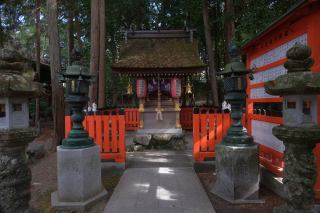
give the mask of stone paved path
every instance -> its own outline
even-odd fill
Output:
[[[127,168],[109,201],[103,213],[215,213],[211,203],[197,176],[192,167],[191,161],[192,159],[191,150],[184,151],[163,151],[150,151],[130,153],[127,159]]]

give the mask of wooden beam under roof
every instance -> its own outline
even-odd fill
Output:
[[[149,39],[156,38],[186,38],[190,37],[191,42],[193,42],[193,32],[197,31],[195,30],[197,29],[188,29],[186,30],[159,30],[161,31],[155,30],[147,30],[135,31],[125,30],[121,30],[121,32],[125,34],[125,43],[127,43],[127,39],[132,39],[151,38]]]

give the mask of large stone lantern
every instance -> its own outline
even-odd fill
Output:
[[[73,51],[72,59],[75,61],[68,67],[66,72],[61,72],[57,71],[57,75],[61,77],[58,83],[66,83],[66,90],[69,96],[66,100],[72,108],[73,112],[71,119],[74,124],[71,131],[68,134],[68,138],[63,139],[61,149],[77,149],[90,147],[95,145],[92,137],[88,137],[89,135],[88,131],[84,129],[82,123],[84,120],[84,116],[82,113],[83,108],[90,99],[91,98],[85,96],[89,91],[89,86],[93,83],[95,83],[95,77],[99,74],[89,74],[89,68],[81,66],[79,61],[82,57],[82,54],[77,45]]]
[[[31,172],[28,166],[28,157],[25,151],[29,142],[32,142],[37,136],[37,130],[34,128],[29,128],[29,115],[28,100],[31,98],[36,98],[44,95],[44,87],[39,83],[33,82],[34,72],[30,71],[25,72],[25,68],[22,55],[10,46],[4,49],[0,49],[0,212],[5,213],[10,213],[31,212],[28,203],[31,197],[30,188]]]
[[[320,141],[320,127],[316,125],[317,119],[317,97],[320,93],[320,73],[310,72],[309,68],[313,66],[314,62],[314,58],[309,58],[311,55],[311,48],[298,42],[286,52],[287,60],[283,66],[288,70],[287,74],[277,77],[274,82],[270,81],[266,82],[264,86],[267,93],[271,95],[283,96],[283,125],[277,126],[273,128],[272,132],[278,139],[283,141],[285,148],[283,155],[284,167],[283,173],[284,195],[287,203],[281,206],[274,208],[273,212],[308,213],[315,212],[314,205],[314,198],[317,194],[313,187],[317,181],[317,168],[315,155],[313,150]]]
[[[225,70],[221,73],[216,73],[225,76],[224,83],[224,88],[229,93],[223,97],[231,103],[231,112],[230,116],[233,120],[231,127],[227,129],[227,134],[222,136],[222,141],[215,145],[216,159],[215,158],[216,176],[216,184],[211,192],[220,197],[233,204],[248,203],[260,203],[265,201],[258,199],[259,189],[259,157],[258,144],[253,142],[253,137],[249,135],[247,129],[243,127],[241,120],[243,117],[242,107],[247,97],[246,91],[247,83],[246,74],[249,74],[249,78],[253,80],[252,69],[247,69],[244,63],[240,62],[239,57],[239,51],[234,42],[230,50],[230,53],[233,58],[230,64],[226,65]]]
[[[89,68],[80,65],[80,61],[82,54],[76,45],[72,57],[74,61],[72,65],[68,67],[66,72],[56,72],[60,77],[60,83],[66,83],[66,89],[69,95],[66,100],[72,108],[73,112],[71,119],[74,124],[71,131],[68,134],[68,138],[63,139],[62,145],[57,147],[58,181],[58,191],[51,193],[51,205],[53,209],[61,211],[72,210],[84,211],[101,201],[107,197],[107,192],[101,184],[101,168],[100,147],[94,142],[92,137],[88,137],[88,131],[84,129],[82,122],[84,118],[82,110],[89,98],[84,96],[89,92],[89,86],[96,81],[93,78],[99,74],[89,74]]]

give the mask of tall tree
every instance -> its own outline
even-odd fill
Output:
[[[81,38],[80,28],[79,23],[78,16],[79,18],[78,10],[75,10],[74,13],[75,18],[75,22],[77,34],[77,38],[79,47],[82,53],[84,53],[83,50],[83,46]],[[83,58],[82,56],[81,61],[82,66],[85,66],[84,61],[84,56]],[[74,6],[76,9],[76,6],[74,0],[73,1]]]
[[[232,58],[229,52],[230,45],[232,40],[235,39],[235,35],[234,30],[235,30],[235,26],[233,18],[234,7],[233,6],[233,0],[225,0],[225,40],[225,64],[231,63],[230,62],[231,58]]]
[[[72,6],[74,5],[70,5],[68,9],[68,65],[71,66],[72,64],[71,53],[74,47],[74,41],[73,37],[74,39],[73,30],[74,32],[73,27],[73,10]]]
[[[105,2],[106,1],[102,0],[100,2],[100,9],[99,13],[100,17],[99,16],[100,22],[100,52],[99,57],[100,55],[99,64],[99,96],[98,107],[100,108],[104,108],[106,105],[106,78],[105,59]]]
[[[99,68],[99,41],[100,41],[99,37],[100,33],[99,34],[100,29],[99,24],[99,10],[100,12],[99,5],[99,0],[92,0],[91,7],[91,42],[90,69],[90,73],[92,74],[96,74]],[[90,105],[91,105],[98,102],[98,90],[97,92],[98,87],[97,83],[91,85],[89,89]]]
[[[213,105],[217,106],[219,105],[218,98],[216,79],[216,76],[214,72],[214,71],[213,50],[212,45],[210,28],[209,19],[208,13],[207,0],[203,0],[202,3],[203,19],[204,23],[205,35],[206,43],[206,47],[209,65],[210,83],[211,83],[212,99]]]
[[[36,0],[36,69],[38,80],[39,82],[40,80],[40,0]],[[40,98],[36,98],[36,119],[35,117],[36,127],[39,123],[40,119]]]
[[[52,151],[56,151],[56,147],[61,144],[63,137],[64,139],[65,129],[64,119],[65,115],[65,109],[64,94],[63,87],[59,85],[59,80],[55,73],[56,69],[61,70],[61,62],[60,45],[59,32],[58,19],[58,15],[57,0],[47,0],[48,21],[49,37],[50,61],[51,75],[52,93],[53,115],[54,120],[53,133],[53,142]]]

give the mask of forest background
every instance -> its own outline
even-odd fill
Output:
[[[83,65],[90,66],[90,72],[95,73],[98,69],[100,74],[98,84],[90,92],[91,103],[98,103],[98,107],[113,106],[137,105],[136,89],[134,78],[130,82],[134,89],[132,95],[126,95],[126,87],[129,82],[129,77],[116,74],[111,72],[110,65],[118,59],[120,44],[124,37],[120,30],[171,30],[183,29],[185,20],[189,29],[197,29],[194,38],[198,40],[198,48],[200,59],[208,65],[206,71],[192,77],[191,81],[193,94],[186,96],[183,91],[182,105],[189,105],[194,104],[196,100],[202,100],[208,105],[221,105],[224,93],[222,83],[217,81],[214,71],[221,71],[230,61],[229,46],[234,40],[239,47],[251,39],[258,33],[284,14],[301,0],[171,0],[16,0],[0,0],[0,48],[7,47],[9,39],[13,41],[14,47],[20,51],[25,57],[35,60],[37,65],[35,70],[40,76],[40,62],[50,64],[51,68],[53,113],[55,118],[54,125],[54,144],[59,145],[64,135],[64,125],[59,125],[59,119],[64,119],[64,99],[65,93],[54,74],[55,68],[63,70],[72,64],[70,54],[76,44],[84,53]],[[47,101],[43,98],[29,101],[32,115],[36,115],[36,121],[51,110],[47,105]],[[246,62],[244,53],[241,61]],[[187,79],[183,79],[182,85],[186,84]]]

